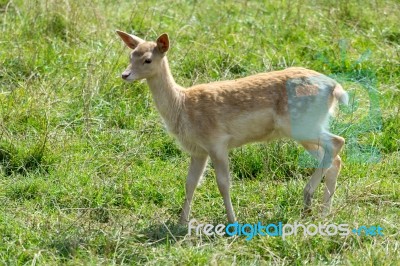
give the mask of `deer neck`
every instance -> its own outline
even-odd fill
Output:
[[[176,132],[178,125],[178,121],[182,105],[183,99],[183,95],[182,88],[175,82],[170,70],[168,62],[165,56],[162,62],[160,71],[154,76],[146,79],[153,97],[156,107],[164,121],[169,131]]]

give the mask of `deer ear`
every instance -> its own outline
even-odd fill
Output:
[[[120,36],[123,41],[129,48],[134,49],[142,42],[144,42],[145,41],[138,37],[137,36],[131,35],[122,31],[116,30],[117,34]]]
[[[169,49],[169,38],[167,34],[165,33],[158,37],[157,41],[157,46],[160,52],[163,53],[167,52]]]

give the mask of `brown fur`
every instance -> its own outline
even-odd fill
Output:
[[[235,218],[229,192],[229,179],[228,150],[250,142],[263,141],[284,137],[295,139],[314,155],[322,165],[315,172],[304,190],[305,209],[310,209],[312,194],[323,177],[326,173],[327,183],[324,198],[325,210],[329,210],[341,164],[339,153],[344,143],[344,139],[330,133],[327,129],[328,112],[332,110],[336,101],[347,102],[347,94],[337,82],[317,72],[303,68],[294,67],[279,71],[259,74],[235,80],[221,81],[198,85],[185,89],[176,84],[170,72],[168,61],[165,55],[169,48],[169,40],[166,34],[161,35],[156,42],[147,42],[124,32],[116,31],[132,50],[130,66],[123,72],[123,78],[129,81],[143,79],[147,80],[157,108],[161,115],[169,132],[177,139],[180,144],[192,157],[186,185],[187,194],[181,216],[181,222],[187,222],[194,190],[202,175],[209,155],[216,169],[218,187],[223,197],[229,221],[233,222]]]

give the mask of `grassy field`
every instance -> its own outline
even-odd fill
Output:
[[[343,265],[400,265],[400,218],[400,4],[397,0],[355,1],[223,1],[100,1],[50,0],[42,1],[0,0],[0,265],[37,265],[190,264],[210,264]],[[345,137],[348,143],[343,153],[344,167],[340,176],[332,213],[327,218],[301,217],[302,192],[311,172],[304,150],[291,141],[282,140],[268,144],[254,144],[231,151],[231,160],[233,204],[240,223],[255,223],[346,223],[356,227],[378,225],[384,228],[384,236],[326,236],[256,237],[249,242],[243,237],[214,237],[187,235],[187,228],[176,225],[184,196],[184,185],[189,159],[167,134],[155,109],[146,82],[124,83],[119,76],[128,64],[128,51],[115,33],[115,28],[130,32],[150,41],[165,31],[173,42],[168,57],[176,81],[186,87],[196,83],[228,79],[294,66],[304,66],[334,77],[351,93],[351,107],[340,109],[332,123],[332,131]],[[203,223],[226,223],[225,211],[216,184],[214,173],[209,166],[205,180],[196,192],[191,217]],[[321,188],[314,202],[321,202]]]

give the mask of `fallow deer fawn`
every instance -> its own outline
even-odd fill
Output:
[[[154,42],[145,41],[136,36],[120,31],[116,31],[127,46],[132,49],[129,66],[122,74],[122,78],[127,81],[146,79],[154,99],[155,105],[164,120],[167,129],[177,140],[185,151],[192,155],[186,183],[186,196],[180,218],[180,223],[188,223],[190,208],[195,188],[202,176],[209,156],[214,164],[219,191],[222,195],[229,223],[236,220],[229,192],[230,182],[228,150],[250,142],[263,141],[284,137],[294,139],[319,160],[319,165],[303,190],[305,210],[310,212],[312,197],[316,188],[324,176],[326,185],[323,200],[323,213],[329,212],[336,185],[336,181],[341,167],[341,160],[338,154],[344,145],[344,139],[329,132],[327,128],[329,116],[337,101],[347,104],[348,95],[336,81],[317,72],[303,68],[293,67],[284,70],[254,75],[239,79],[196,85],[186,89],[178,85],[171,74],[166,54],[169,49],[169,38],[167,34],[163,34]]]

